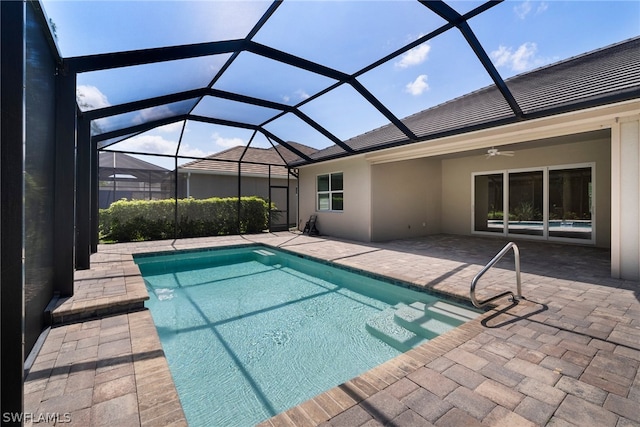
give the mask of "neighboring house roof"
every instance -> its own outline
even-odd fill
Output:
[[[611,103],[640,98],[640,36],[504,80],[523,112],[521,117],[516,116],[495,85],[484,88],[407,117],[401,121],[418,137],[418,141],[411,141],[394,126],[390,124],[347,140],[346,144],[357,152],[365,152],[453,135],[525,120],[553,115]],[[339,146],[332,146],[310,155],[313,160],[325,160],[348,155]],[[292,164],[299,165],[306,162],[299,161]]]
[[[169,170],[159,166],[122,153],[101,151],[99,154],[99,167],[104,168],[138,169],[147,170],[163,171],[165,172]]]
[[[99,180],[129,180],[136,178],[140,180],[151,182],[162,182],[170,171],[162,167],[139,159],[126,154],[114,152],[104,152],[99,152]]]
[[[288,172],[285,164],[302,160],[297,155],[281,145],[277,145],[268,149],[248,147],[245,152],[245,146],[237,146],[209,156],[205,159],[193,161],[179,166],[178,171],[183,172],[218,174],[238,174],[238,161],[242,160],[241,171],[243,175],[264,176],[269,176],[269,165],[272,165],[270,173],[274,176],[286,177]],[[287,142],[303,154],[310,155],[318,150],[295,142]]]

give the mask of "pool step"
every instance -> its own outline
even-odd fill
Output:
[[[431,339],[452,329],[476,317],[479,313],[464,308],[459,306],[440,301],[432,303],[415,302],[409,305],[402,305],[398,307],[395,313],[394,318],[397,324],[424,338]]]
[[[395,320],[396,307],[391,307],[377,313],[366,321],[366,329],[370,334],[402,352],[405,352],[425,341],[424,337],[422,337],[399,325]]]
[[[367,321],[366,328],[369,333],[400,351],[404,352],[416,346],[450,330],[478,316],[479,313],[460,306],[441,301],[431,303],[415,302],[408,304],[400,303],[393,307],[388,308],[376,314]]]

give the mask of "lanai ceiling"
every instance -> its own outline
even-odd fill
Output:
[[[331,148],[334,156],[358,153],[348,142],[353,137],[391,123],[395,138],[407,144],[421,139],[403,118],[467,93],[489,86],[499,91],[499,101],[515,119],[523,116],[522,109],[505,80],[517,72],[498,70],[494,39],[488,34],[501,33],[501,40],[508,40],[514,23],[496,29],[495,25],[519,6],[514,2],[488,1],[402,1],[258,1],[180,1],[41,2],[61,58],[63,69],[77,75],[78,114],[92,120],[92,137],[101,149],[118,149],[122,141],[171,125],[182,128],[170,153],[190,159],[199,158],[182,151],[186,139],[196,137],[188,131],[204,126],[239,131],[237,140],[255,146],[281,145],[290,149],[308,163],[316,160],[287,142],[294,141],[318,149]],[[437,69],[447,80],[434,83],[428,97],[414,96],[429,87],[425,68],[414,68],[429,56],[428,70]],[[576,43],[578,52],[592,49]],[[587,19],[578,13],[566,19]],[[585,22],[584,31],[598,31]]]

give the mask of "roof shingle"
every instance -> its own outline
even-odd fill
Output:
[[[510,78],[505,81],[524,113],[524,119],[531,119],[640,97],[640,36]],[[517,118],[495,86],[489,86],[407,117],[402,120],[418,137],[419,142],[453,134],[463,133],[481,128],[487,128],[521,120]],[[346,144],[358,152],[366,152],[378,149],[417,142],[409,140],[392,123],[347,140]],[[329,147],[310,155],[315,162],[343,156],[345,152],[337,147]],[[293,164],[305,163],[300,161]]]

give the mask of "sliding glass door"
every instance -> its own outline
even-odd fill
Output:
[[[549,170],[549,237],[570,238],[592,240],[592,213],[593,199],[592,172],[591,167]]]
[[[485,233],[509,235],[523,235],[553,240],[571,240],[576,239],[595,243],[594,224],[594,164],[497,171],[484,173],[474,173],[472,181],[473,188],[472,231],[476,233]]]
[[[502,173],[498,174],[476,175],[474,178],[474,185],[475,189],[474,198],[474,230],[479,231],[497,233],[504,233],[505,228],[504,221],[504,210],[503,206],[504,200],[504,178]]]
[[[544,235],[543,210],[543,171],[540,170],[536,171],[532,171],[508,173],[509,215],[508,228],[508,232],[512,234],[522,234],[540,236]]]

